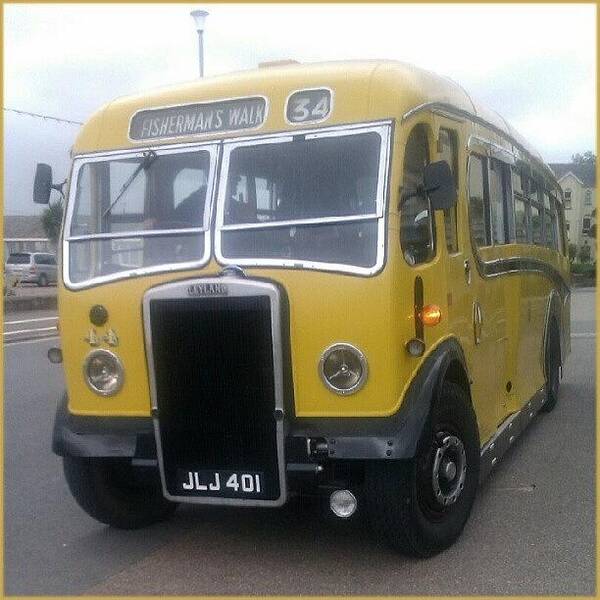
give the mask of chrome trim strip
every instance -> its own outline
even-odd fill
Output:
[[[223,225],[220,231],[228,231],[254,229],[261,229],[305,225],[319,225],[352,222],[358,222],[372,220],[380,218],[378,214],[374,213],[368,213],[370,214],[352,215],[337,217],[312,218],[293,220],[271,221],[243,224]]]
[[[284,118],[287,124],[294,126],[301,126],[315,124],[324,122],[332,116],[334,108],[334,90],[327,86],[319,86],[317,87],[296,89],[289,93],[284,104]],[[296,93],[308,91],[318,91],[321,90],[327,90],[330,94],[330,105],[328,114],[324,118],[310,121],[294,122],[288,120],[287,115],[288,104],[291,97]]]
[[[468,151],[478,153],[478,145],[486,149],[488,155],[510,165],[514,165],[518,158],[512,151],[488,139],[475,135],[470,135],[468,139],[467,146]]]
[[[423,111],[429,110],[433,112],[437,110],[447,111],[451,114],[464,118],[489,129],[505,139],[527,156],[532,162],[543,169],[552,182],[559,186],[556,177],[548,165],[530,153],[521,143],[508,133],[502,129],[470,111],[458,107],[452,104],[438,101],[433,101],[420,104],[407,111],[401,118],[401,124],[416,114]]]
[[[216,204],[217,206],[215,232],[215,256],[218,262],[223,265],[234,264],[242,266],[257,266],[295,268],[337,272],[361,275],[372,275],[380,271],[383,266],[385,253],[385,218],[391,151],[391,121],[370,124],[356,124],[352,126],[336,127],[318,130],[305,130],[282,134],[277,138],[272,138],[272,143],[284,142],[291,139],[295,135],[307,135],[314,134],[314,138],[329,136],[343,136],[374,131],[380,135],[381,139],[377,199],[377,222],[377,250],[375,264],[371,267],[361,267],[350,265],[297,259],[237,258],[228,258],[223,255],[221,237],[224,230],[224,207],[230,154],[234,149],[243,145],[257,145],[265,142],[270,143],[271,138],[254,137],[241,140],[225,140],[220,173]]]
[[[474,252],[475,261],[479,272],[481,276],[488,278],[511,274],[526,272],[533,272],[542,274],[551,280],[558,288],[561,298],[571,293],[568,283],[560,272],[547,262],[528,257],[516,256],[485,261],[480,259],[478,253]]]
[[[261,124],[252,128],[244,128],[243,131],[255,131],[264,126],[268,119],[270,108],[270,101],[268,97],[261,94],[256,94],[249,96],[223,98],[212,100],[196,102],[188,102],[169,105],[147,107],[139,109],[132,114],[128,122],[127,135],[128,142],[140,144],[147,140],[138,140],[130,138],[131,125],[133,119],[138,113],[147,111],[181,107],[205,104],[215,104],[222,102],[241,100],[251,100],[257,98],[262,98],[265,102],[265,111],[264,118]],[[218,134],[224,134],[239,131],[237,128],[232,130],[223,130],[185,135],[161,137],[162,138],[152,138],[151,141],[156,142],[180,138],[195,138]]]
[[[106,233],[69,236],[64,240],[69,241],[101,240],[104,239],[125,239],[129,238],[133,239],[145,237],[167,236],[171,235],[195,233],[205,233],[207,230],[202,227],[192,227],[190,228],[154,230],[145,230],[124,232]]]
[[[284,421],[286,417],[284,410],[283,363],[283,353],[281,327],[281,300],[279,291],[275,285],[260,281],[223,276],[219,277],[189,279],[161,285],[150,289],[143,295],[142,310],[145,344],[149,381],[151,402],[159,468],[164,496],[171,501],[201,504],[248,506],[281,506],[287,501],[287,483],[285,463],[284,430]],[[275,500],[250,500],[214,497],[171,496],[167,491],[160,434],[160,417],[157,413],[158,409],[151,326],[150,321],[150,301],[158,299],[173,299],[188,298],[188,287],[196,284],[211,284],[228,285],[228,296],[244,296],[265,295],[269,296],[271,305],[271,327],[273,346],[273,355],[275,402],[274,411],[280,411],[284,418],[276,420],[276,431],[278,454],[278,469],[280,484],[280,497]]]
[[[122,279],[158,273],[180,271],[204,267],[210,260],[212,243],[210,226],[215,195],[217,176],[217,169],[220,153],[221,144],[213,143],[190,145],[175,148],[169,147],[157,148],[156,152],[159,156],[194,151],[208,151],[210,158],[210,164],[207,185],[207,193],[203,226],[201,230],[204,235],[204,246],[202,254],[198,260],[185,262],[169,263],[120,271],[112,274],[93,277],[82,282],[73,282],[70,278],[69,268],[70,262],[69,252],[70,236],[62,238],[62,274],[65,287],[72,290],[78,290]],[[119,151],[90,157],[80,156],[74,160],[71,177],[71,181],[62,232],[63,237],[70,230],[75,201],[77,176],[83,165],[89,162],[98,162],[118,156],[126,158],[140,158],[144,151],[136,149],[128,152]],[[112,239],[144,237],[137,232],[118,232],[111,238],[98,237],[89,239]],[[93,235],[103,236],[106,234],[88,234]],[[180,235],[184,230],[176,230]]]
[[[521,409],[507,417],[492,436],[481,449],[480,454],[480,484],[485,479],[493,468],[502,457],[506,451],[526,428],[533,418],[541,408],[546,399],[545,387],[541,387]]]

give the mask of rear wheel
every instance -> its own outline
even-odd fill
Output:
[[[446,381],[443,385],[440,399],[433,408],[430,425],[423,435],[417,457],[406,461],[379,461],[368,466],[365,483],[365,492],[370,520],[374,531],[396,549],[406,554],[421,557],[430,557],[449,547],[459,536],[469,516],[476,494],[479,477],[479,439],[476,418],[468,396],[460,386]]]
[[[558,328],[554,319],[550,324],[545,351],[545,367],[546,379],[545,383],[546,391],[546,398],[540,409],[543,412],[551,412],[555,407],[558,400],[558,393],[560,382],[560,346]]]
[[[100,522],[122,529],[137,529],[166,519],[175,511],[177,504],[170,502],[163,497],[157,471],[132,467],[129,460],[117,459],[64,457],[63,463],[66,479],[72,495],[83,510]]]

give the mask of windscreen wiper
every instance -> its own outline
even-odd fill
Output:
[[[130,176],[124,183],[116,197],[107,209],[102,214],[102,218],[105,218],[112,210],[141,171],[148,169],[158,156],[154,151],[150,150],[143,153],[143,159]]]

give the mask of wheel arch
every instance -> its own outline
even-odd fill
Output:
[[[561,334],[561,304],[560,296],[554,288],[550,293],[547,300],[544,323],[544,327],[540,354],[540,358],[544,374],[547,377],[545,355],[551,328],[555,325],[557,329],[558,342],[559,346],[559,362],[562,369],[564,355],[563,340]]]

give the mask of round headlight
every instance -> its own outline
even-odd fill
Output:
[[[105,396],[115,395],[121,388],[124,382],[124,371],[123,366],[119,358],[114,354],[107,350],[100,349],[91,352],[87,357],[84,363],[84,377],[91,390],[98,394]]]
[[[355,347],[346,343],[339,343],[331,346],[325,350],[321,358],[319,365],[320,374],[323,381],[327,387],[338,394],[345,395],[353,393],[359,390],[365,383],[367,376],[367,362],[363,353]]]

